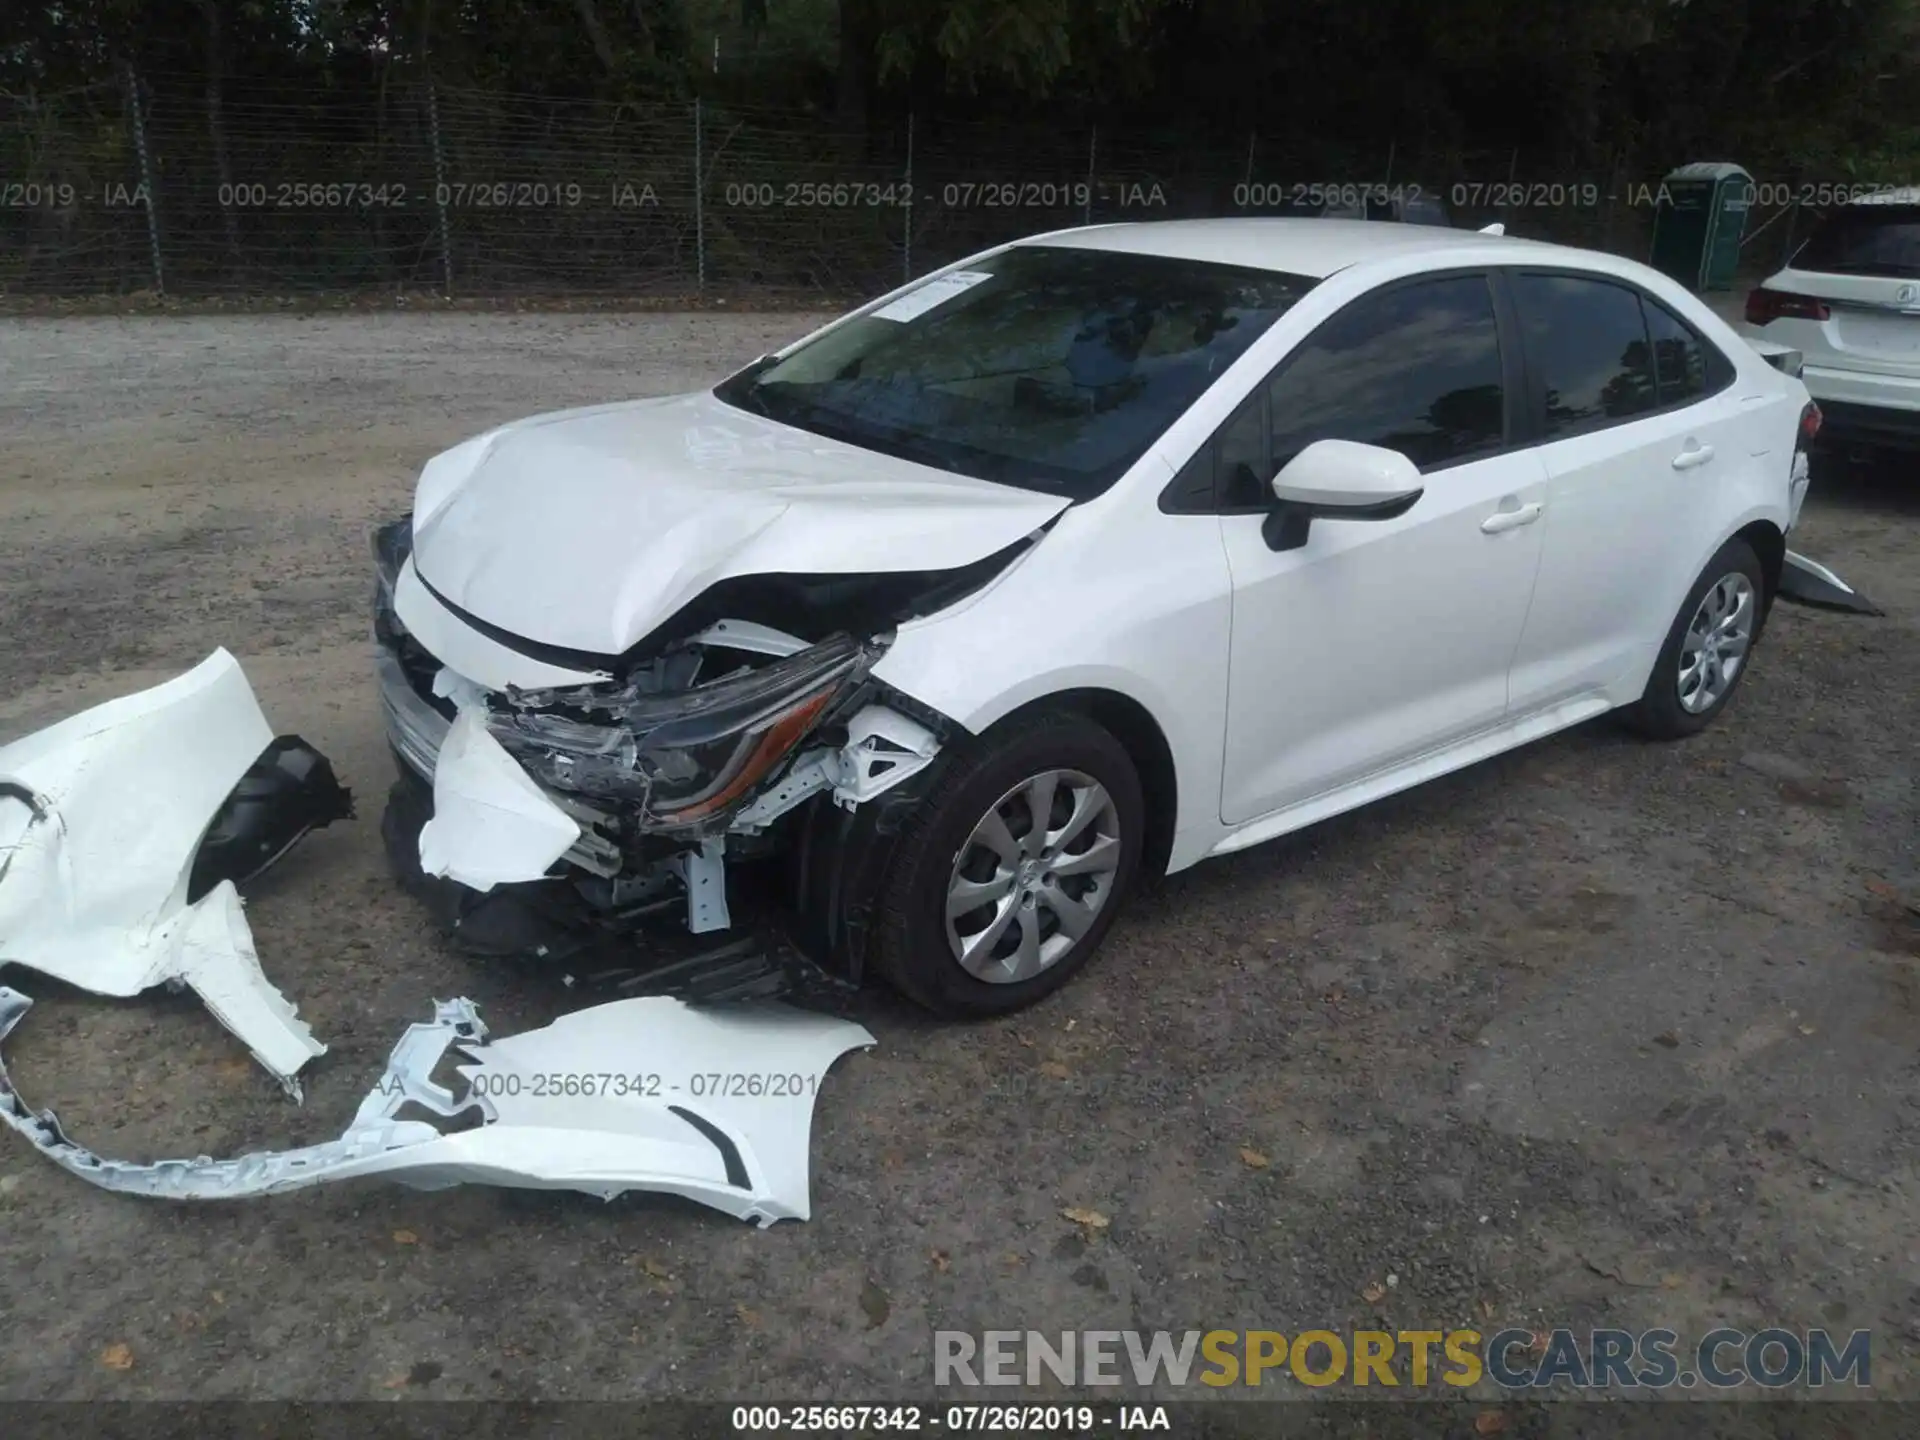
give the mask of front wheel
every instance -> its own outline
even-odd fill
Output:
[[[1111,925],[1138,867],[1144,836],[1143,795],[1138,775],[1125,749],[1111,733],[1083,715],[1060,709],[1016,720],[952,755],[902,839],[881,887],[875,937],[877,966],[897,989],[938,1014],[983,1017],[1021,1009],[1058,988],[1085,965]]]
[[[1715,555],[1691,589],[1672,623],[1642,698],[1625,713],[1631,726],[1656,739],[1678,739],[1701,731],[1724,709],[1747,669],[1765,618],[1766,594],[1763,568],[1748,542],[1738,538],[1729,540]]]

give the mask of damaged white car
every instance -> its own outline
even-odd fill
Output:
[[[945,1014],[1003,1013],[1049,993],[1088,960],[1134,881],[1254,844],[1616,708],[1659,736],[1687,735],[1716,717],[1743,676],[1779,581],[1818,416],[1799,380],[1769,366],[1683,288],[1626,259],[1482,234],[1327,220],[1233,220],[1092,227],[1005,246],[894,292],[703,393],[568,411],[501,427],[433,458],[419,478],[412,514],[377,534],[379,659],[388,733],[403,765],[385,827],[396,862],[474,949],[634,966],[645,987],[750,994],[777,968],[760,936],[783,932],[815,963],[853,980],[870,968]]]

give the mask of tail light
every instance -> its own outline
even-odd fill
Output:
[[[1800,417],[1796,447],[1796,451],[1809,450],[1816,439],[1823,423],[1822,413],[1816,403],[1809,401],[1803,409]]]
[[[1745,304],[1745,321],[1759,327],[1781,318],[1826,321],[1830,316],[1830,307],[1827,302],[1815,297],[1762,287],[1750,291]]]

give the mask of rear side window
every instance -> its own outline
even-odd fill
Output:
[[[1653,356],[1637,292],[1623,286],[1585,277],[1522,273],[1511,278],[1536,392],[1544,391],[1545,441],[1628,420],[1660,407]]]
[[[1792,261],[1793,268],[1833,273],[1920,278],[1920,205],[1896,204],[1869,204],[1844,207],[1827,215]]]

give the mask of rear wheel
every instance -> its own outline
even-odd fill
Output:
[[[1735,537],[1717,552],[1688,594],[1674,620],[1641,699],[1625,713],[1630,725],[1653,738],[1680,739],[1706,728],[1725,707],[1746,672],[1765,617],[1766,595],[1763,567],[1749,543]]]
[[[1111,733],[1075,711],[1049,711],[1017,721],[953,755],[902,839],[881,888],[875,936],[877,965],[898,990],[938,1013],[979,1017],[1016,1011],[1058,988],[1085,965],[1111,925],[1137,869],[1145,829],[1139,777],[1125,749]]]

